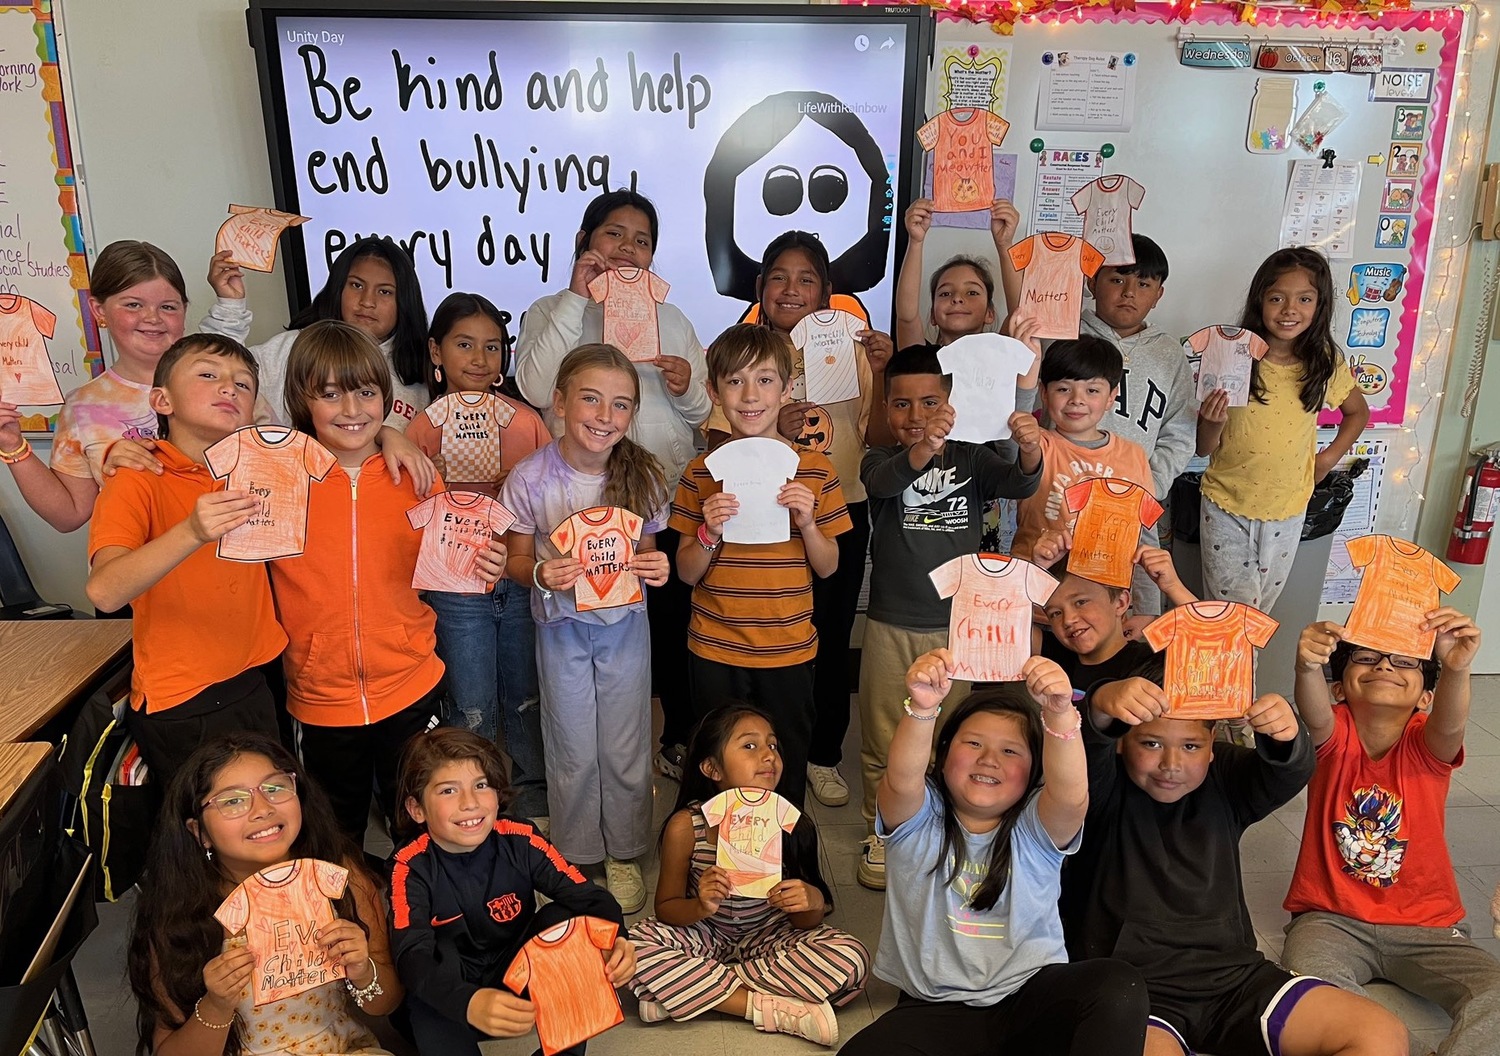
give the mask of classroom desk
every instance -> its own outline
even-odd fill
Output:
[[[18,744],[6,743],[0,745],[0,818],[4,817],[13,799],[33,774],[37,772],[54,749],[52,745],[44,743],[24,743]]]
[[[72,703],[102,675],[130,655],[131,624],[127,621],[111,620],[0,622],[0,658],[4,658],[5,678],[0,681],[0,744],[26,740],[33,737]]]

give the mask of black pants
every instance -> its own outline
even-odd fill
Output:
[[[664,748],[687,743],[694,721],[689,691],[687,642],[692,590],[677,574],[677,551],[681,536],[676,530],[665,528],[656,535],[656,545],[668,555],[671,571],[664,586],[646,588],[646,598],[650,630],[653,692],[659,697],[663,715],[663,726],[660,742]]]
[[[340,829],[362,848],[368,822],[372,785],[383,816],[394,835],[395,811],[402,808],[396,801],[400,756],[410,738],[431,728],[441,716],[444,682],[441,678],[436,686],[411,705],[375,723],[362,726],[317,726],[299,722],[299,755],[309,775],[326,791]]]
[[[1099,959],[1042,967],[1018,990],[992,1006],[976,1007],[957,1002],[928,1002],[902,993],[896,1006],[848,1041],[841,1050],[842,1056],[986,1056],[1023,1053],[1027,1056],[1139,1056],[1143,1049],[1149,1003],[1145,983],[1134,968],[1119,960]]]
[[[200,745],[226,734],[240,732],[258,732],[279,739],[274,701],[261,668],[252,668],[232,678],[208,687],[186,701],[165,710],[153,713],[127,708],[125,715],[126,728],[135,740],[150,771],[152,780],[162,789]]]
[[[783,762],[783,773],[776,791],[800,809],[804,804],[808,743],[813,723],[814,663],[810,661],[786,667],[752,668],[733,666],[690,655],[690,674],[695,717],[700,718],[716,708],[729,704],[750,704],[770,714],[777,737]]]
[[[870,531],[867,501],[847,504],[854,529],[837,537],[839,556],[837,570],[827,578],[814,578],[812,619],[818,635],[818,647],[814,690],[815,718],[808,750],[808,761],[819,766],[835,766],[842,760],[842,746],[849,726],[852,688],[850,674],[850,640],[863,581]]]

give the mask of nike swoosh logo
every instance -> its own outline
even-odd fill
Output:
[[[462,919],[463,914],[461,913],[452,917],[441,920],[434,916],[431,922],[432,926],[436,927],[446,925]]]
[[[926,492],[918,488],[917,484],[909,485],[903,492],[903,501],[908,507],[929,506],[941,501],[968,484],[970,480],[966,479],[964,481],[948,484],[933,492]]]

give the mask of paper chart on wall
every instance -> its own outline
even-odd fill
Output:
[[[1353,604],[1361,579],[1360,570],[1354,565],[1347,551],[1347,541],[1373,531],[1384,487],[1384,475],[1389,442],[1383,439],[1361,439],[1356,442],[1337,468],[1346,469],[1357,459],[1368,459],[1368,467],[1354,482],[1354,494],[1339,529],[1334,533],[1332,549],[1325,576],[1321,604]],[[1321,447],[1333,436],[1333,430],[1320,430],[1318,443]]]
[[[739,509],[722,527],[722,540],[729,543],[759,544],[785,542],[791,538],[790,510],[777,501],[781,488],[796,475],[799,463],[798,453],[782,440],[765,437],[745,437],[722,444],[709,455],[704,464],[716,481],[721,481],[724,492],[735,496]]]
[[[939,49],[934,65],[937,69],[934,112],[959,107],[979,107],[1000,115],[1004,114],[1012,53],[1010,45],[988,46],[970,44],[965,46],[946,46]]]
[[[1058,232],[1083,237],[1086,219],[1074,206],[1073,199],[1081,189],[1104,174],[1104,157],[1102,151],[1095,149],[1079,149],[1045,148],[1037,154],[1037,170],[1033,193],[1030,226],[1032,232]]]
[[[1330,259],[1352,259],[1356,212],[1361,183],[1360,162],[1337,160],[1331,169],[1320,159],[1294,161],[1292,175],[1284,202],[1280,238],[1281,248],[1308,246],[1319,249]]]
[[[1017,378],[1029,372],[1037,357],[1025,344],[1007,336],[990,333],[963,335],[941,350],[938,357],[941,369],[953,379],[948,401],[955,411],[954,425],[947,439],[975,443],[1007,439],[1011,434],[1008,420],[1014,411]]]
[[[1134,115],[1137,56],[1132,52],[1046,50],[1041,55],[1042,71],[1037,105],[1036,130],[1041,131],[1080,131],[1125,132],[1131,129]]]

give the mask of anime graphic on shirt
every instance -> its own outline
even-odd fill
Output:
[[[1401,797],[1376,785],[1356,789],[1344,806],[1344,818],[1332,823],[1334,838],[1346,873],[1376,888],[1385,888],[1396,884],[1408,841],[1396,838],[1402,824],[1403,804]]]

